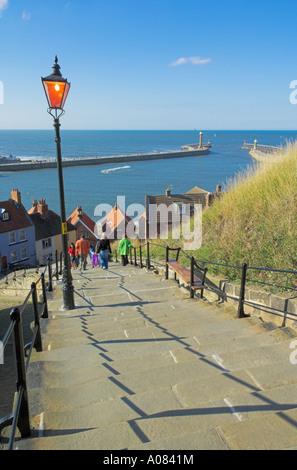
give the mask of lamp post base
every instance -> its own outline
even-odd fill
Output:
[[[67,263],[68,259],[68,256],[65,264],[65,259],[64,261],[63,274],[62,279],[63,277],[63,287],[62,285],[63,300],[64,304],[63,305],[63,310],[70,310],[75,309],[74,296],[74,287],[72,283],[72,276],[71,276],[69,263]]]
[[[63,284],[62,290],[63,294],[63,310],[71,310],[75,309],[74,296],[73,297],[74,289],[72,285],[67,285]]]

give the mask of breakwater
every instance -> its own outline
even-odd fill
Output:
[[[137,161],[180,158],[188,157],[192,157],[204,155],[208,155],[210,152],[209,148],[201,148],[192,150],[161,152],[142,154],[118,155],[87,158],[62,159],[62,166],[67,167],[91,165],[110,164]],[[28,171],[52,168],[56,168],[58,163],[54,160],[49,161],[32,161],[17,163],[6,164],[0,165],[0,172],[5,172]]]
[[[278,156],[282,154],[282,147],[271,146],[265,145],[259,145],[257,140],[255,140],[253,144],[250,144],[245,142],[242,148],[245,149],[250,150],[249,155],[254,159],[260,162],[264,162],[269,160],[274,156]]]

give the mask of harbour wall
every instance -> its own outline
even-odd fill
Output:
[[[137,161],[142,161],[164,159],[182,158],[187,157],[192,157],[204,155],[208,155],[210,152],[208,148],[202,148],[200,149],[186,151],[164,152],[160,152],[144,154],[136,154],[126,155],[110,156],[86,158],[63,159],[62,164],[63,168],[66,167],[107,164],[122,163]],[[5,172],[28,171],[52,168],[56,168],[57,164],[56,159],[52,161],[36,162],[35,161],[7,164],[0,165],[0,172]]]
[[[265,153],[261,151],[257,150],[251,150],[249,153],[251,157],[259,162],[266,162],[274,158],[276,158],[281,156],[283,155],[279,152],[271,153]]]

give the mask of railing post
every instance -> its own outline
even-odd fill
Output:
[[[34,312],[35,326],[37,329],[37,331],[34,344],[33,346],[37,352],[41,352],[42,350],[42,344],[40,326],[40,322],[38,304],[37,294],[36,283],[33,282],[31,285],[32,294],[32,298],[33,308]]]
[[[191,276],[190,291],[191,289],[190,297],[193,298],[194,298],[194,289],[192,289],[192,288],[194,284],[194,257],[191,257]]]
[[[21,434],[22,438],[30,436],[31,433],[30,428],[30,420],[28,400],[26,379],[26,375],[24,353],[24,343],[23,338],[21,317],[20,312],[18,308],[14,308],[11,312],[11,320],[15,322],[14,331],[14,343],[16,360],[17,376],[17,391],[20,391],[22,388],[22,394],[17,425]]]
[[[64,253],[60,252],[60,267],[59,274],[62,275],[63,269],[63,254]]]
[[[246,263],[243,263],[242,268],[241,282],[240,293],[238,309],[237,318],[242,318],[246,317],[244,310],[245,291],[246,275],[247,269],[248,267]]]
[[[48,257],[48,274],[49,278],[48,289],[49,292],[52,292],[53,288],[52,287],[52,272],[51,263],[51,259],[52,258]]]
[[[59,276],[58,261],[58,253],[56,249],[55,253],[55,257],[56,269],[56,280],[59,280]]]
[[[169,260],[169,248],[167,244],[166,249],[166,256],[165,261],[166,261],[165,265],[166,263],[165,270],[165,279],[168,280],[169,269],[168,268],[168,264],[167,264]]]
[[[139,248],[140,252],[140,268],[143,268],[142,259],[142,248],[140,244]]]
[[[137,265],[137,258],[136,247],[134,247],[134,263],[136,267]]]
[[[150,262],[150,251],[149,242],[147,242],[147,268],[149,271],[151,267]]]
[[[132,249],[130,249],[130,254],[129,252],[130,258],[130,265],[132,265],[133,264],[132,259]]]
[[[43,296],[43,303],[44,305],[42,317],[43,318],[47,319],[48,317],[48,313],[47,296],[46,292],[45,277],[43,272],[41,275],[42,290]]]

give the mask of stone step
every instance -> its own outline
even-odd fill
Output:
[[[85,429],[76,428],[64,430],[50,430],[45,433],[38,429],[33,430],[31,438],[17,440],[15,448],[18,450],[52,450],[56,451],[71,450],[104,450],[108,449],[110,451],[115,450],[122,450],[127,449],[128,445],[135,447],[142,441],[127,422],[124,422],[98,428],[94,428],[88,427]]]
[[[287,450],[296,449],[297,435],[297,409],[286,411],[281,411],[256,418],[219,427],[219,431],[224,437],[225,442],[229,445],[230,449],[235,450],[243,449],[248,450]]]
[[[218,451],[229,450],[228,446],[224,441],[218,430],[214,428],[210,428],[194,432],[171,437],[169,438],[162,438],[138,445],[139,446],[128,446],[128,450],[143,451],[147,451],[151,450],[156,451],[162,450],[169,451],[175,451],[173,462],[180,463],[180,462],[187,466],[191,460],[191,455],[193,455],[193,450],[198,451]],[[177,448],[180,451],[192,451],[192,454],[183,456],[176,452]]]
[[[138,313],[132,316],[126,315],[124,312],[111,318],[105,319],[101,317],[90,315],[84,315],[79,320],[75,321],[63,318],[56,317],[43,323],[43,332],[45,336],[45,340],[49,337],[69,339],[74,336],[81,336],[88,331],[94,334],[101,334],[106,336],[114,332],[121,331],[134,331],[151,327],[158,328],[162,331],[171,329],[176,333],[182,325],[189,330],[195,321],[200,324],[211,324],[217,320],[218,316],[202,318],[197,318],[197,314],[195,318],[174,318],[163,315],[163,318],[154,318],[142,315]],[[50,328],[50,334],[46,333]]]
[[[223,352],[218,355],[219,360],[222,366],[227,370],[231,371],[240,369],[244,369],[261,365],[266,365],[269,367],[275,363],[283,361],[289,361],[291,351],[290,346],[292,341],[291,339],[274,345],[261,346],[253,349],[243,349],[238,352]]]

